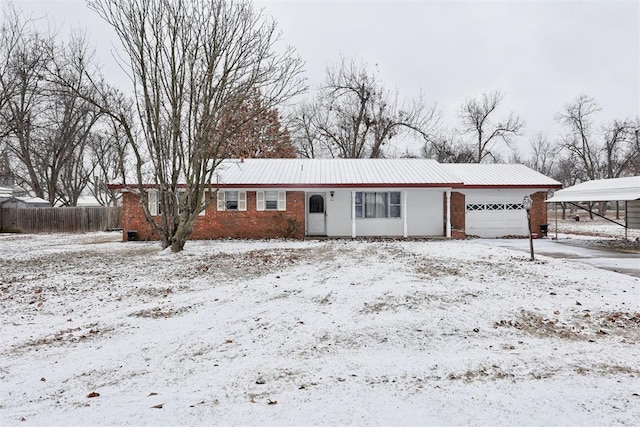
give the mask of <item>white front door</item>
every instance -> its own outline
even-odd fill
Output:
[[[307,235],[326,235],[326,226],[325,203],[325,193],[313,193],[307,195]]]

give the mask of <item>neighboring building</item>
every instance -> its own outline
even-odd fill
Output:
[[[0,200],[10,198],[13,196],[13,189],[9,187],[0,187]]]
[[[78,198],[76,205],[78,207],[98,207],[102,206],[101,204],[94,196],[90,195],[83,195]]]
[[[0,197],[0,208],[31,208],[52,207],[49,201],[38,197],[32,197],[28,196],[22,197],[11,196],[9,197]]]
[[[527,236],[526,214],[522,207],[522,198],[527,194],[533,198],[532,223],[535,232],[539,232],[539,225],[546,223],[545,199],[548,190],[562,188],[560,183],[521,165],[464,164],[441,164],[431,159],[249,159],[223,162],[217,172],[217,200],[203,212],[194,227],[192,239],[231,238],[263,238],[319,236],[336,237],[431,237],[462,238],[469,235],[486,237]],[[156,239],[145,220],[137,188],[112,185],[123,192],[123,239],[127,238],[127,231],[135,231],[140,240]],[[157,191],[151,186],[146,186],[149,195],[150,211],[158,215]]]

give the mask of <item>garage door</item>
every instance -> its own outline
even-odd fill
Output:
[[[521,203],[508,203],[501,202],[497,203],[468,203],[466,206],[466,234],[483,237],[527,236],[528,232],[526,213]]]

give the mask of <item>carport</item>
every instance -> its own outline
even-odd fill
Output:
[[[640,176],[597,180],[590,181],[578,184],[555,192],[553,196],[545,201],[548,203],[568,203],[580,209],[584,209],[597,216],[621,226],[625,228],[625,238],[627,238],[627,231],[629,228],[634,229],[640,229]],[[577,204],[580,202],[624,202],[625,206],[624,211],[624,223],[620,223],[605,217],[594,212]],[[555,212],[557,222],[557,207]]]

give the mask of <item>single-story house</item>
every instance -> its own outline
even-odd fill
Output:
[[[528,234],[527,217],[522,204],[525,194],[534,199],[531,213],[533,232],[540,232],[539,225],[547,222],[546,198],[548,190],[562,188],[560,183],[522,165],[514,164],[442,164],[430,159],[248,159],[224,161],[218,168],[216,178],[217,200],[205,209],[196,222],[192,239],[230,238],[263,238],[319,236],[336,237],[441,237],[445,238],[523,236]],[[123,240],[134,230],[138,239],[151,240],[157,239],[145,220],[137,187],[111,186],[123,192]],[[150,211],[154,214],[158,213],[157,189],[146,185]]]

